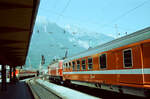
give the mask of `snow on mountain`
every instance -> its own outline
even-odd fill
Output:
[[[36,22],[34,30],[30,44],[30,48],[29,49],[27,58],[26,63],[27,66],[32,65],[33,68],[38,68],[40,64],[41,59],[41,55],[44,55],[45,59],[46,59],[44,67],[45,69],[49,63],[55,58],[60,58],[64,57],[66,49],[67,51],[68,49],[68,56],[78,53],[87,49],[90,47],[94,47],[105,42],[115,39],[111,37],[100,33],[94,32],[87,32],[82,30],[78,28],[73,29],[73,27],[72,27],[69,29],[63,28],[54,23],[44,20],[45,21],[37,21],[37,24]]]
[[[96,32],[92,32],[86,29],[82,29],[74,25],[67,25],[66,28],[67,32],[68,30],[69,32],[70,33],[72,37],[69,38],[70,41],[76,44],[78,44],[78,45],[87,49],[90,47],[94,47],[101,44],[109,41],[114,39],[114,38],[105,34],[100,33]]]

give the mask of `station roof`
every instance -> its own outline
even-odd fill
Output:
[[[0,64],[8,65],[13,66],[21,66],[25,64],[26,58],[28,51],[30,41],[33,30],[34,25],[38,9],[39,4],[39,0],[0,0]]]

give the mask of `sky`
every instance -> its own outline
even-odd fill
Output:
[[[37,16],[35,27],[37,26],[38,29],[39,23],[40,22],[44,23],[43,27],[46,32],[46,23],[49,22],[59,25],[62,28],[71,33],[76,32],[81,36],[83,31],[84,35],[89,34],[85,37],[90,36],[88,37],[96,36],[97,33],[102,34],[102,33],[106,35],[111,36],[114,38],[117,38],[125,35],[126,31],[129,34],[141,29],[145,28],[150,26],[150,12],[149,14],[150,8],[150,0],[40,0],[39,10]],[[37,52],[38,53],[32,52],[32,50],[29,51],[30,53],[27,60],[31,60],[31,61],[33,65],[33,57],[36,57],[36,61],[41,59],[41,53],[42,55],[44,50],[45,52],[43,53],[51,53],[47,49],[45,50],[44,48],[48,48],[43,46],[43,50],[42,47],[40,50],[36,50]],[[33,36],[33,38],[40,39],[45,38],[42,43],[46,46],[48,46],[45,44],[49,44],[48,39],[52,40],[47,36],[47,38],[44,37],[44,35],[51,35],[49,34],[44,34],[39,38],[34,35]],[[31,40],[30,49],[34,47],[36,49],[40,48],[39,47],[39,43],[35,44],[31,44],[35,42],[32,42]],[[86,42],[86,43],[79,41],[81,45],[86,47],[91,42]],[[50,54],[44,54],[47,60],[50,59],[46,56]],[[38,31],[34,28],[33,34],[37,32]],[[98,40],[104,39],[101,35]],[[98,41],[96,40],[94,39],[94,41]],[[37,48],[36,47],[38,44]]]
[[[126,31],[128,34],[147,27],[150,26],[150,12],[149,14],[150,8],[150,0],[41,0],[38,13],[37,17],[44,18],[49,21],[57,24],[62,27],[67,29],[67,28],[72,26],[77,27],[79,27],[85,30],[101,33],[103,33],[112,36],[116,38],[119,34],[124,36]]]

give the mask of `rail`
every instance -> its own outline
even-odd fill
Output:
[[[26,82],[28,82],[28,85],[34,97],[34,99],[62,99],[62,98],[56,95],[44,87],[38,83],[33,79]]]

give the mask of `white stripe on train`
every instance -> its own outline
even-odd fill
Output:
[[[81,71],[67,72],[63,72],[63,74],[150,74],[150,68],[146,68],[144,69],[129,69],[115,70],[108,70],[94,71]]]

